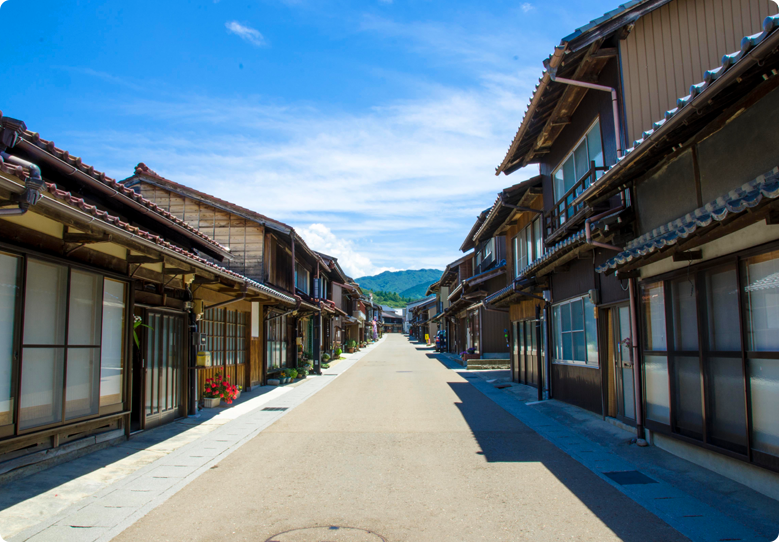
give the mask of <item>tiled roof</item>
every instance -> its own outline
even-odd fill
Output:
[[[95,206],[87,203],[81,198],[74,196],[69,192],[58,188],[54,183],[46,182],[45,184],[49,194],[56,199],[64,202],[102,221],[155,244],[197,264],[244,282],[249,286],[277,299],[293,304],[295,300],[263,284],[259,283],[223,267],[217,265],[166,241],[162,238],[123,221],[119,218],[99,209]]]
[[[200,198],[217,206],[221,206],[227,210],[270,226],[285,233],[294,232],[294,228],[280,221],[233,203],[176,182],[162,176],[147,166],[145,163],[141,162],[135,167],[134,176],[142,176],[157,181],[172,189],[191,193]],[[329,267],[328,262],[316,251],[310,248],[302,237],[296,234],[296,241],[313,257]],[[132,178],[121,181],[121,183],[128,183]],[[334,259],[337,265],[337,260]]]
[[[477,242],[485,233],[490,236],[497,230],[514,211],[511,207],[507,207],[503,204],[518,205],[529,189],[541,184],[543,177],[539,175],[531,178],[507,188],[500,192],[497,197],[486,218],[473,237],[473,241]]]
[[[603,273],[615,269],[632,261],[677,243],[681,239],[685,239],[694,234],[698,228],[706,228],[715,221],[722,222],[730,215],[741,213],[760,204],[764,198],[773,199],[779,198],[779,166],[770,172],[755,179],[680,218],[659,227],[629,243],[624,251],[620,253],[605,264],[596,268],[596,272]]]
[[[122,195],[133,200],[146,208],[163,217],[177,226],[190,232],[207,243],[219,248],[223,251],[227,251],[226,248],[198,230],[140,195],[109,177],[103,172],[97,170],[92,166],[84,164],[79,157],[71,156],[68,151],[60,149],[51,141],[43,139],[37,132],[26,131],[23,135],[23,140],[54,156],[69,166],[85,174]]]
[[[549,264],[552,260],[557,259],[560,255],[581,245],[585,244],[586,240],[585,230],[581,230],[574,235],[556,244],[550,248],[539,258],[520,270],[518,277],[523,277],[531,275],[539,269]]]
[[[564,43],[571,42],[585,34],[594,30],[606,23],[623,14],[629,10],[643,3],[647,3],[647,0],[632,0],[620,5],[616,8],[607,12],[601,16],[592,20],[588,23],[576,29],[570,34],[560,40]]]
[[[574,203],[585,200],[605,185],[631,160],[625,160],[634,157],[651,148],[650,143],[654,141],[653,136],[664,127],[670,126],[674,119],[691,108],[692,104],[705,103],[710,99],[707,92],[722,76],[730,70],[762,43],[779,28],[779,15],[767,17],[763,23],[763,32],[742,38],[740,51],[724,55],[720,66],[705,72],[703,76],[703,81],[690,87],[690,94],[677,100],[677,107],[666,112],[663,119],[654,123],[652,129],[643,132],[641,139],[635,141],[632,147],[627,149],[623,156],[577,198]]]
[[[147,166],[145,163],[141,162],[135,168],[134,174],[137,176],[145,176],[163,182],[171,187],[191,192],[203,198],[214,202],[261,221],[276,224],[289,230],[294,229],[288,225],[257,212],[219,198],[173,181],[162,176]]]

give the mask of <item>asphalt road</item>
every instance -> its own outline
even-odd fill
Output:
[[[443,366],[430,353],[399,335],[392,336],[330,385],[299,406],[117,537],[117,541],[163,541],[342,542],[580,540],[677,541],[685,538],[490,401],[463,378]]]

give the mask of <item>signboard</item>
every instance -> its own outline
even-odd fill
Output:
[[[199,367],[207,367],[212,365],[211,352],[202,351],[197,353],[197,360],[196,365]]]

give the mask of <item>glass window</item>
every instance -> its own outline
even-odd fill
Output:
[[[527,249],[528,245],[527,240],[527,229],[523,228],[519,235],[519,261],[520,263],[519,268],[524,269],[528,264],[528,256]]]
[[[698,351],[698,330],[697,321],[696,288],[695,281],[693,277],[677,279],[671,283],[673,314],[674,351]]]
[[[126,283],[105,278],[103,293],[103,311],[100,374],[100,406],[105,406],[121,403],[123,399],[123,388],[122,390],[125,346]]]
[[[701,439],[703,434],[702,385],[700,366],[700,361],[699,357],[677,356],[674,360],[675,386],[674,397],[675,423],[679,432],[689,437]]]
[[[101,324],[102,292],[103,279],[101,276],[76,270],[71,271],[70,288],[69,313],[68,346],[85,345],[97,346],[100,344]]]
[[[668,381],[668,366],[666,356],[650,355],[644,355],[644,382],[645,392],[646,414],[647,419],[662,423],[666,425],[670,425],[670,407]]]
[[[590,178],[584,178],[590,168],[591,162],[595,162],[596,167],[604,167],[604,159],[599,121],[596,121],[585,136],[578,144],[554,174],[554,192],[556,202],[561,201],[567,192],[573,188],[579,180],[583,180],[582,189],[577,189],[576,194],[580,193],[590,185]],[[598,178],[604,172],[598,172]]]
[[[740,351],[741,347],[740,334],[740,328],[738,318],[738,294],[737,273],[735,265],[708,271],[705,273],[706,297],[706,303],[708,311],[708,337],[709,349],[713,351]]]
[[[534,237],[535,241],[535,245],[534,260],[540,259],[544,252],[543,247],[542,218],[539,216],[533,223]]]
[[[752,433],[753,449],[779,457],[779,397],[779,360],[754,358],[749,360],[752,425]]]
[[[667,349],[666,332],[664,291],[663,283],[660,282],[651,284],[642,284],[642,301],[643,323],[644,332],[643,336],[645,349],[651,351],[664,351]]]
[[[741,357],[711,357],[706,361],[707,379],[707,416],[709,440],[716,445],[741,453],[746,453],[747,439],[744,388],[745,390]]]
[[[295,265],[296,284],[296,288],[309,295],[309,271],[303,266],[299,263],[297,261]]]
[[[16,313],[20,290],[19,277],[21,265],[21,259],[14,256],[0,253],[0,425],[5,425],[13,423],[14,402],[13,391],[13,372],[16,330]]]
[[[766,254],[744,260],[742,267],[742,282],[744,290],[744,298],[745,308],[744,313],[747,336],[747,351],[779,351],[779,250]]]
[[[553,306],[553,324],[555,336],[555,362],[586,364],[598,366],[597,322],[595,312],[596,308],[586,297],[582,297]]]
[[[99,375],[100,371],[99,358],[99,348],[69,348],[67,352],[67,360],[65,401],[65,419],[71,419],[98,414],[99,384]]]
[[[65,327],[67,304],[67,282],[68,270],[65,266],[29,259],[27,263],[24,328],[24,345],[65,345]]]
[[[42,425],[60,422],[62,418],[62,402],[64,367],[64,348],[25,348],[23,352],[23,363],[20,402],[20,414],[19,425],[22,430]]]

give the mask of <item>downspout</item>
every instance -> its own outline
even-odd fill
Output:
[[[618,94],[616,89],[612,87],[564,78],[560,78],[556,77],[557,68],[550,68],[549,71],[551,80],[560,83],[595,90],[607,92],[611,92],[614,125],[617,151],[617,157],[620,158],[623,156],[622,142],[618,101]]]
[[[44,187],[44,182],[42,178],[40,169],[37,165],[4,152],[0,152],[0,163],[4,162],[27,168],[30,173],[25,179],[25,188],[23,193],[17,197],[18,203],[16,208],[4,209],[0,209],[0,216],[18,216],[23,215],[28,211],[29,207],[36,205],[42,197],[42,191]]]
[[[631,315],[631,349],[633,366],[634,388],[635,407],[637,438],[637,445],[642,446],[647,446],[643,426],[643,395],[641,387],[639,355],[637,338],[639,337],[638,333],[637,312],[637,303],[635,279],[632,278],[628,280],[629,286],[630,307]]]

